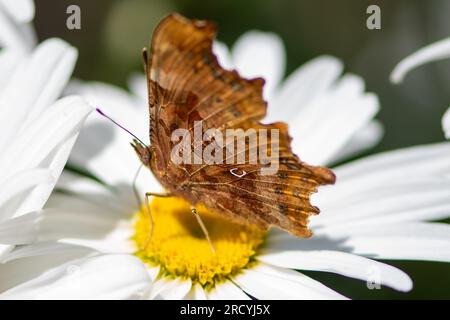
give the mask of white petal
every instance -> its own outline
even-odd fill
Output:
[[[314,59],[295,70],[282,84],[274,98],[269,101],[269,106],[268,111],[267,122],[282,121],[288,122],[295,115],[312,101],[330,89],[332,85],[337,79],[341,73],[343,68],[342,63],[336,58],[328,56],[323,56]]]
[[[53,157],[49,156],[57,146],[61,144],[61,149],[67,148],[66,145],[71,145],[75,141],[70,141],[78,132],[86,118],[92,109],[84,100],[79,97],[74,96],[61,99],[50,106],[29,126],[24,129],[20,134],[15,137],[13,144],[8,145],[7,152],[7,157],[0,157],[0,171],[3,176],[8,176],[13,174],[17,171],[38,166],[42,166],[44,162],[48,163],[44,166],[49,166],[50,158],[56,157],[56,153]],[[22,155],[27,153],[28,157]]]
[[[40,184],[51,183],[55,181],[55,178],[52,176],[50,171],[46,169],[32,169],[28,170],[25,170],[3,181],[2,182],[2,187],[5,191],[0,194],[0,221],[15,216],[16,211],[10,211],[4,208],[5,203],[13,197],[19,195],[30,188]]]
[[[298,272],[292,270],[275,267],[260,263],[252,268],[245,270],[233,280],[246,292],[257,299],[264,300],[295,300],[304,299],[308,300],[323,299],[343,299],[344,297],[338,293],[318,282]]]
[[[13,219],[9,219],[5,221],[0,221],[0,243],[5,244],[26,244],[31,242],[35,240],[37,235],[36,224],[39,214],[34,212]]]
[[[17,247],[7,256],[0,262],[4,263],[11,262],[16,260],[25,258],[32,259],[41,256],[74,255],[77,257],[92,255],[97,252],[91,249],[86,247],[66,244],[62,243],[54,242],[43,242],[41,243],[34,243],[24,246]]]
[[[0,46],[8,48],[13,48],[23,52],[26,52],[33,48],[36,42],[36,36],[34,31],[29,22],[34,14],[34,6],[31,0],[0,0]]]
[[[131,233],[123,233],[117,232],[123,230],[116,230],[112,235],[108,235],[107,239],[95,240],[90,240],[74,238],[63,238],[58,242],[69,244],[87,247],[106,254],[132,254],[136,252],[136,248],[131,240],[129,240],[132,235]],[[129,236],[126,239],[125,236]]]
[[[312,219],[312,226],[338,226],[343,227],[405,222],[406,221],[415,221],[438,220],[450,216],[450,179],[437,177],[426,178],[418,176],[415,180],[396,180],[359,188],[356,183],[352,194],[348,195],[345,189],[341,190],[338,183],[335,190],[341,196],[333,201],[326,202],[316,201],[322,198],[314,197],[313,203],[323,208],[322,214]],[[321,189],[326,192],[321,197],[327,196],[330,189]],[[421,174],[415,170],[414,174]]]
[[[436,181],[450,175],[450,143],[439,143],[428,145],[411,147],[382,153],[364,158],[333,169],[337,177],[336,185],[330,188],[322,188],[320,193],[315,194],[314,199],[317,205],[326,206],[329,208],[336,208],[341,205],[353,203],[357,198],[361,201],[369,199],[375,199],[370,194],[375,191],[381,192],[388,187],[398,189],[397,193],[403,190],[407,190],[408,182],[415,181],[417,186],[420,182],[418,181],[430,182],[432,180]]]
[[[129,77],[128,82],[128,86],[131,92],[137,100],[136,101],[137,106],[142,106],[142,107],[146,106],[148,99],[148,94],[147,81],[145,75],[141,73],[134,73]]]
[[[441,176],[447,174],[450,167],[450,143],[437,143],[427,145],[417,146],[394,150],[385,152],[362,159],[336,168],[335,171],[339,173],[341,180],[346,182],[352,179],[365,180],[369,177],[379,176],[383,174],[382,179],[390,178],[393,180],[402,177],[410,177],[413,172],[415,177],[417,175],[425,176],[430,175]]]
[[[263,77],[266,82],[264,89],[264,94],[266,98],[270,99],[275,89],[283,76],[285,67],[285,58],[284,47],[281,39],[276,34],[257,31],[249,31],[240,37],[233,46],[232,52],[232,56],[234,64],[241,76],[248,78]]]
[[[17,69],[0,96],[0,105],[7,107],[0,109],[0,125],[2,129],[2,135],[0,135],[0,149],[4,149],[14,137],[23,129],[28,127],[44,109],[54,102],[61,93],[67,82],[72,72],[76,59],[76,49],[67,45],[65,42],[55,39],[50,39],[45,41],[35,50],[31,56],[23,61]],[[11,108],[14,108],[14,112],[11,112]]]
[[[381,259],[414,260],[422,260],[450,262],[450,225],[438,223],[408,222],[399,224],[381,224],[353,227],[329,227],[321,230],[319,234],[335,240],[338,243],[345,247],[350,248],[353,253]]]
[[[442,120],[442,124],[446,139],[450,139],[450,108],[449,108],[444,115]]]
[[[208,300],[252,300],[249,296],[245,294],[243,290],[238,287],[231,281],[226,281],[223,283],[217,284],[214,288],[207,292]]]
[[[193,284],[190,291],[185,297],[186,300],[206,300],[207,298],[205,291],[199,283],[195,283],[197,284]]]
[[[35,118],[41,114],[43,110],[60,97],[72,74],[78,55],[77,49],[69,45],[60,39],[55,38],[53,39],[46,40],[40,44],[36,50],[36,56],[31,59],[30,64],[32,68],[31,72],[38,72],[45,76],[46,85],[40,89],[41,91],[34,102],[34,107],[31,109],[24,126],[25,127],[31,123]],[[46,55],[47,62],[45,63],[39,62],[43,65],[39,67],[39,70],[34,70],[35,66],[32,64],[39,63],[37,59],[42,58],[40,54]],[[37,76],[42,76],[38,74],[35,74],[34,81],[36,81]],[[32,86],[34,90],[34,83]]]
[[[215,55],[216,55],[220,65],[225,69],[233,69],[234,67],[230,52],[227,46],[223,43],[219,41],[214,41],[213,44],[213,51]]]
[[[133,230],[131,228],[117,228],[112,232],[101,239],[85,239],[65,237],[58,240],[61,243],[76,245],[85,247],[90,248],[103,253],[122,254],[132,254],[136,251],[136,247],[130,238],[133,234]]]
[[[424,64],[438,60],[448,58],[450,57],[450,38],[447,38],[424,47],[420,49],[416,52],[405,58],[395,67],[391,74],[390,79],[393,83],[398,83],[402,82],[406,74],[413,69],[418,67]]]
[[[56,179],[50,183],[43,184],[39,184],[36,188],[29,193],[20,206],[17,210],[16,214],[20,215],[20,214],[40,209],[44,206],[54,187],[56,183]],[[52,173],[52,176],[57,178],[60,174],[64,167],[66,163],[73,145],[77,137],[78,133],[74,133],[73,135],[68,138],[60,148],[50,155],[49,160],[51,161],[48,165]]]
[[[71,261],[67,263],[50,269],[33,279],[7,291],[0,296],[4,299],[107,299],[135,299],[139,298],[151,283],[143,264],[138,258],[132,256],[118,255],[105,255],[103,256],[87,258]]]
[[[150,295],[150,299],[178,300],[184,299],[191,289],[192,283],[189,279],[183,279],[179,278],[171,279],[167,278],[162,278],[153,283],[153,288]]]
[[[31,127],[26,130],[18,138],[15,144],[11,145],[6,162],[0,168],[4,175],[13,174],[15,170],[37,167],[37,166],[49,168],[55,180],[51,182],[40,184],[30,192],[25,194],[20,203],[13,203],[8,205],[8,210],[16,215],[38,210],[42,208],[47,200],[66,162],[78,134],[78,132],[84,120],[91,110],[80,98],[74,97],[67,97],[59,101],[48,110]],[[27,153],[27,157],[22,156]],[[40,130],[43,126],[45,129]]]
[[[114,189],[105,187],[101,192],[79,191],[75,194],[53,193],[52,196],[46,206],[46,208],[53,209],[62,209],[69,212],[94,212],[98,215],[101,215],[108,219],[112,219],[116,221],[120,219],[129,219],[138,208],[136,199],[131,197],[132,193],[127,189],[126,193],[123,189]]]
[[[402,271],[389,265],[345,252],[326,250],[312,250],[308,251],[302,250],[289,250],[281,251],[278,249],[270,249],[270,245],[257,259],[261,261],[272,265],[286,268],[317,271],[330,272],[357,279],[367,281],[375,270],[379,275],[380,284],[388,286],[400,291],[408,291],[412,289],[412,282],[408,275]]]
[[[12,252],[5,256],[0,262],[0,293],[26,282],[32,280],[43,273],[47,270],[52,269],[73,260],[88,256],[92,256],[95,252],[85,248],[52,243],[47,244],[22,246],[15,248]]]
[[[38,227],[39,229],[39,241],[44,242],[53,240],[62,243],[73,244],[90,248],[105,253],[132,253],[136,250],[132,240],[130,240],[133,233],[133,221],[130,220],[132,211],[126,213],[118,211],[107,206],[98,206],[90,201],[77,198],[73,196],[54,194],[50,201],[49,207],[42,212]]]
[[[5,88],[9,80],[15,69],[18,65],[20,61],[23,57],[23,52],[22,54],[19,50],[15,50],[6,48],[0,51],[0,92]]]
[[[0,0],[0,6],[7,10],[11,17],[16,21],[20,23],[30,22],[34,18],[35,8],[33,0]]]
[[[382,125],[378,120],[373,120],[363,128],[355,133],[353,135],[347,143],[330,159],[329,163],[335,163],[355,156],[361,153],[374,147],[379,143],[383,136],[384,130]]]
[[[364,94],[364,83],[362,79],[356,76],[350,75],[345,75],[336,85],[333,89],[311,103],[300,111],[287,123],[292,123],[293,150],[302,157],[302,160],[315,165],[322,165],[331,161],[350,140],[356,133],[368,125],[378,111],[379,107],[379,102],[377,96],[373,94]]]

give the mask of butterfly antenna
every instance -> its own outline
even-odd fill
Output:
[[[127,129],[109,116],[104,113],[100,108],[96,108],[96,110],[98,113],[112,122],[120,128],[122,129],[133,137],[141,144],[146,147],[148,146],[140,139],[134,134],[129,130]]]

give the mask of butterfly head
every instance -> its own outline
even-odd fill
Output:
[[[144,165],[149,168],[151,167],[152,156],[153,152],[151,147],[144,145],[139,141],[137,139],[133,139],[133,141],[131,144],[142,163]]]

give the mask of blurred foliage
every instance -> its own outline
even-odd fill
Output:
[[[371,1],[359,0],[228,0],[212,1],[190,0],[95,0],[65,0],[51,1],[37,0],[36,25],[40,39],[56,36],[63,38],[79,49],[79,58],[75,76],[87,80],[104,81],[126,87],[129,75],[136,71],[142,71],[140,52],[143,46],[148,46],[153,28],[164,15],[175,10],[191,18],[202,18],[216,21],[219,29],[219,39],[230,45],[243,33],[251,29],[259,29],[278,33],[285,42],[287,57],[287,74],[303,63],[319,55],[330,54],[343,60],[347,71],[360,75],[365,79],[368,90],[378,94],[383,108],[378,116],[387,131],[382,142],[370,153],[418,144],[442,141],[443,135],[440,123],[442,115],[450,103],[450,62],[445,61],[428,65],[417,70],[408,76],[401,86],[389,84],[388,77],[396,63],[409,54],[421,47],[450,35],[450,0],[375,0]],[[354,298],[450,298],[450,264],[419,262],[399,262],[395,264],[411,275],[415,283],[415,288],[411,293],[403,294],[387,289],[369,291],[363,282],[328,274],[308,272],[316,278]],[[66,30],[66,7],[71,4],[79,4],[82,14],[82,29],[75,31]],[[366,7],[371,4],[379,4],[382,12],[382,30],[367,30],[366,25]]]

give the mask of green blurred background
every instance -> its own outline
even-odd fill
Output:
[[[35,25],[40,39],[56,36],[66,40],[79,49],[79,59],[74,75],[85,80],[104,81],[125,87],[129,76],[134,72],[142,70],[140,54],[141,48],[148,45],[154,25],[167,13],[177,11],[191,18],[202,18],[216,21],[219,29],[218,39],[230,45],[245,31],[256,29],[278,33],[284,41],[286,48],[288,73],[310,59],[323,54],[331,54],[343,60],[347,71],[358,74],[365,79],[368,90],[379,94],[382,109],[378,116],[386,131],[383,141],[371,153],[413,145],[442,141],[441,117],[450,103],[450,61],[444,61],[421,67],[409,75],[401,86],[389,84],[388,77],[396,63],[422,46],[450,36],[450,0],[395,0],[375,1],[353,0],[222,0],[218,1],[184,0],[65,0],[51,1],[37,0]],[[410,274],[414,281],[415,287],[412,292],[404,294],[385,288],[378,290],[368,290],[365,283],[330,274],[308,272],[308,274],[350,297],[367,299],[378,298],[450,298],[450,264],[423,262],[390,262]],[[368,30],[366,26],[366,8],[371,4],[378,4],[381,9],[382,30]],[[67,30],[66,25],[66,7],[75,3],[81,7],[81,30]]]

